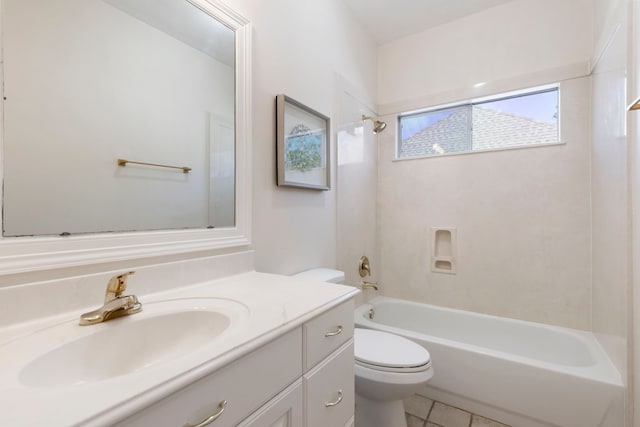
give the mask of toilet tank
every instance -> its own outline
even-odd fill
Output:
[[[293,277],[297,277],[310,280],[333,283],[337,283],[342,284],[345,280],[345,275],[343,271],[327,268],[314,268],[316,269],[307,270],[293,275]]]

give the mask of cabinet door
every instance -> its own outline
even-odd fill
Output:
[[[355,400],[354,391],[354,352],[353,340],[349,340],[347,343],[304,376],[305,386],[306,412],[306,427],[324,427],[345,426],[353,416]]]
[[[302,407],[303,403],[302,390],[302,379],[299,379],[286,389],[262,407],[248,418],[238,425],[238,427],[303,427]]]

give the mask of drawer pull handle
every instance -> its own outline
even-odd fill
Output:
[[[327,332],[325,333],[325,337],[330,337],[338,335],[341,333],[342,333],[343,329],[342,325],[339,325],[336,330],[337,331],[331,332]]]
[[[338,391],[338,396],[337,400],[333,402],[325,403],[325,407],[332,407],[337,405],[341,403],[343,399],[343,393],[341,389],[339,390]]]
[[[204,427],[210,424],[220,417],[224,411],[227,404],[227,400],[224,400],[219,403],[218,407],[218,411],[199,423],[194,425],[190,424],[185,424],[184,427]]]

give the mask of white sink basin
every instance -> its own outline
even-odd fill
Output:
[[[87,326],[77,326],[77,319],[44,329],[9,344],[0,349],[0,353],[22,351],[28,352],[32,359],[23,366],[18,375],[18,382],[24,386],[40,388],[52,388],[73,386],[107,380],[133,373],[162,363],[174,361],[193,352],[208,350],[246,320],[249,312],[243,304],[231,300],[212,298],[188,298],[143,304],[142,312],[95,325]]]

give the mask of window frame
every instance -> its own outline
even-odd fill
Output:
[[[561,88],[560,82],[550,84],[494,94],[475,98],[467,99],[462,101],[436,105],[431,107],[417,109],[399,113],[396,118],[396,132],[394,156],[394,161],[398,161],[428,158],[436,158],[448,156],[464,155],[489,152],[564,145],[561,129],[562,118],[561,107],[562,103]],[[402,127],[401,122],[403,118],[429,113],[434,113],[448,110],[459,107],[479,105],[493,102],[506,100],[524,96],[541,94],[541,93],[557,91],[558,104],[557,117],[557,141],[553,142],[508,146],[503,147],[473,150],[438,154],[425,154],[400,157],[399,152],[401,144]],[[469,139],[473,139],[473,134],[472,117],[471,122],[469,135]]]

